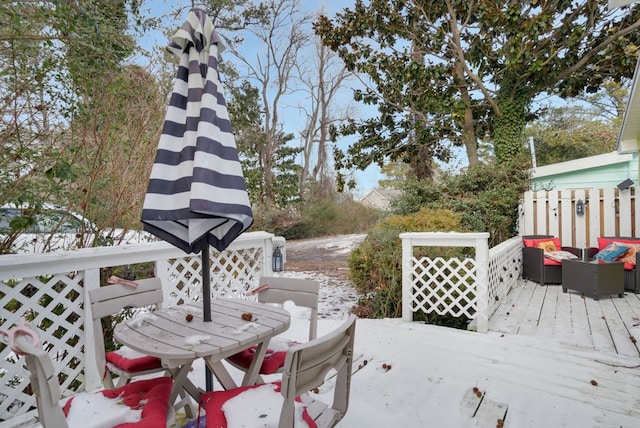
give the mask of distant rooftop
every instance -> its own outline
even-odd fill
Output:
[[[398,189],[373,189],[359,201],[366,206],[385,210],[389,208],[391,201],[401,195],[402,191]]]

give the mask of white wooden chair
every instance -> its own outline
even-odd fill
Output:
[[[124,308],[160,307],[163,300],[161,279],[157,278],[151,278],[134,281],[139,285],[135,287],[117,283],[95,289],[89,290],[89,305],[91,310],[96,348],[96,362],[106,388],[120,387],[130,382],[133,377],[151,374],[166,371],[162,368],[160,359],[148,356],[140,355],[130,352],[126,348],[118,351],[105,352],[103,331],[101,319],[121,312]],[[113,374],[118,377],[117,385],[113,384]],[[136,355],[128,358],[127,355]]]
[[[318,301],[320,286],[318,281],[297,278],[277,277],[265,277],[260,278],[260,286],[257,297],[259,302],[264,303],[283,305],[286,301],[292,301],[296,306],[310,308],[308,340],[314,340],[317,335]],[[287,347],[299,344],[300,343],[283,337],[277,337],[272,339],[259,373],[265,375],[282,372],[282,368],[286,357]],[[243,371],[247,371],[251,364],[255,350],[255,346],[232,356],[227,359],[233,366]],[[280,345],[274,347],[275,342]]]
[[[350,315],[348,319],[336,330],[315,340],[292,347],[287,353],[281,383],[252,385],[224,391],[205,392],[201,397],[201,404],[206,413],[206,427],[226,427],[229,420],[238,416],[229,412],[237,406],[230,406],[223,411],[222,407],[225,402],[251,390],[255,391],[259,388],[270,388],[280,386],[280,394],[283,400],[281,405],[278,428],[293,428],[296,417],[296,397],[304,407],[302,418],[311,418],[319,428],[333,427],[343,418],[348,408],[351,378],[356,319],[355,315]],[[247,408],[242,409],[238,408],[238,412],[244,414],[239,417],[250,426],[264,426],[263,417],[270,412],[259,406],[270,406],[269,400],[255,400],[250,407],[256,407],[255,410]],[[336,372],[332,406],[314,399],[308,392],[322,385],[328,373]],[[255,424],[250,418],[255,415]]]
[[[30,373],[30,383],[36,399],[39,423],[45,428],[68,428],[66,412],[71,413],[76,405],[73,400],[83,394],[78,394],[62,399],[61,391],[50,355],[42,349],[37,335],[30,325],[24,324],[2,334],[9,338],[8,343],[16,354],[25,357],[26,366]],[[156,378],[136,381],[119,388],[95,392],[117,401],[118,407],[123,406],[122,410],[105,412],[99,408],[92,412],[92,421],[82,420],[74,426],[104,426],[108,421],[115,425],[120,424],[128,411],[125,406],[135,409],[142,408],[141,416],[144,426],[173,426],[173,416],[169,404],[173,381],[170,377],[158,377]],[[77,406],[86,406],[93,401],[84,397]]]
[[[97,367],[101,374],[105,388],[114,388],[113,375],[118,376],[118,381],[115,387],[120,387],[130,382],[132,378],[157,373],[171,374],[162,367],[160,358],[138,354],[124,347],[119,350],[105,353],[104,340],[101,319],[119,312],[126,308],[154,307],[159,308],[163,302],[162,284],[159,278],[155,277],[146,279],[136,280],[137,287],[117,283],[95,289],[89,290],[89,304],[91,309],[96,347],[95,351]],[[185,391],[180,391],[180,399],[174,406],[176,410],[184,407],[187,416],[192,417],[195,412],[194,403]]]

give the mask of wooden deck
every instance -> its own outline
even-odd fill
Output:
[[[541,286],[531,281],[520,280],[517,287],[512,289],[490,320],[488,328],[492,331],[520,335],[539,336],[587,349],[635,357],[640,356],[640,350],[636,338],[640,341],[640,295],[626,292],[623,298],[613,295],[596,300],[571,290],[564,294],[560,285]]]

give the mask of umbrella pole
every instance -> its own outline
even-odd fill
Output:
[[[203,303],[203,312],[204,310],[203,319],[206,322],[211,322],[211,303],[210,280],[210,268],[209,249],[209,245],[205,244],[202,250],[201,256],[202,272],[202,281]]]
[[[204,313],[203,318],[203,322],[211,322],[211,303],[210,280],[210,270],[209,247],[208,242],[203,247],[201,255],[202,275],[203,308]],[[213,391],[213,374],[210,368],[205,364],[205,387],[206,391]]]

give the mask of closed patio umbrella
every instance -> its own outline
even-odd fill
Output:
[[[209,245],[221,252],[253,223],[253,217],[235,141],[218,73],[218,55],[221,42],[207,14],[198,8],[189,12],[187,20],[176,33],[167,49],[179,58],[179,65],[156,156],[151,172],[141,218],[145,230],[189,253],[202,252],[203,311],[205,321],[210,321]]]

